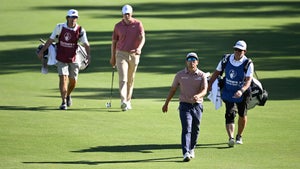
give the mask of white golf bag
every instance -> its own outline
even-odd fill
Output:
[[[84,70],[89,66],[89,62],[87,54],[85,49],[82,45],[78,44],[78,47],[76,51],[76,61],[79,65],[79,70]],[[48,50],[45,51],[43,59],[47,60],[47,65],[51,66],[52,65],[56,65],[57,61],[56,58],[57,52],[57,48],[55,43],[53,43],[53,44],[49,46]],[[36,53],[40,53],[39,52],[42,48],[46,42],[42,39],[39,40],[43,43],[42,44],[38,46]]]

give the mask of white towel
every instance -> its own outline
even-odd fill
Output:
[[[218,83],[218,79],[216,79],[213,84],[212,87],[211,91],[209,93],[208,98],[215,106],[215,108],[216,110],[220,108],[222,105],[221,95],[220,88],[218,85],[219,81]]]
[[[47,65],[55,65],[57,63],[56,56],[56,46],[54,45],[50,45],[48,49],[48,60]]]

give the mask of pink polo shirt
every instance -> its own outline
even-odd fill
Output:
[[[115,25],[112,37],[112,40],[117,40],[116,49],[122,51],[126,51],[128,52],[132,50],[137,49],[141,41],[142,40],[138,37],[141,35],[144,35],[144,29],[141,21],[140,21],[136,19],[132,18],[133,20],[130,24],[126,24],[123,20],[119,22]]]
[[[179,100],[180,102],[193,103],[194,103],[193,98],[194,95],[200,93],[203,88],[208,85],[207,81],[207,77],[206,77],[204,72],[198,69],[197,70],[194,74],[189,73],[187,69],[187,68],[186,68],[178,72],[177,73],[173,82],[172,87],[180,87],[180,91]],[[201,103],[203,102],[203,98],[202,98],[196,102]]]

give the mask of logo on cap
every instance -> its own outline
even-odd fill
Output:
[[[67,16],[74,17],[78,17],[78,11],[74,9],[70,9],[67,13]]]
[[[131,6],[129,5],[124,5],[122,8],[122,14],[131,13],[133,12],[133,10]]]
[[[247,46],[246,42],[242,40],[240,40],[236,42],[235,46],[233,46],[233,48],[237,48],[242,50],[246,50]]]

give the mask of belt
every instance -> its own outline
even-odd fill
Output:
[[[130,51],[118,50],[116,51],[122,53],[126,53],[130,54]]]
[[[197,106],[201,104],[202,103],[196,103],[198,102],[192,103],[184,102],[180,102],[180,104],[182,104],[192,106]]]

